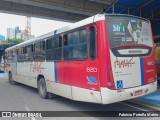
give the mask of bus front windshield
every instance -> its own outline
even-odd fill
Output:
[[[116,52],[118,52],[117,49],[133,49],[133,51],[134,55],[147,55],[151,53],[151,49],[153,46],[151,29],[150,26],[151,28],[149,21],[140,18],[129,16],[106,16],[107,27],[107,31],[110,48],[111,48],[112,52],[115,51],[115,47],[116,48]]]

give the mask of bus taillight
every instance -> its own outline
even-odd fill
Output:
[[[112,68],[110,67],[107,72],[107,87],[110,89],[115,89],[114,78],[113,77]]]

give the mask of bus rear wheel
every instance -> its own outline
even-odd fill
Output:
[[[40,80],[38,82],[38,88],[39,94],[41,98],[46,99],[48,98],[48,94],[45,80],[44,78],[40,78]]]
[[[13,85],[16,85],[18,83],[14,81],[12,75],[12,73],[9,73],[9,83]]]

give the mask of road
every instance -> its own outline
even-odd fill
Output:
[[[82,115],[83,113],[83,111],[95,111],[96,114],[96,111],[144,111],[146,110],[142,108],[138,108],[137,106],[130,105],[124,102],[117,103],[106,105],[97,104],[81,102],[71,100],[61,97],[56,97],[52,99],[43,99],[39,97],[37,89],[32,88],[21,84],[17,85],[10,85],[6,78],[4,80],[1,76],[0,79],[0,111],[82,111]],[[53,120],[53,118],[29,118],[29,120],[50,120],[52,119]],[[94,120],[104,119],[101,117],[88,117],[85,119],[96,119]],[[155,120],[155,118],[144,118],[145,120],[147,119],[151,119]],[[118,118],[109,118],[112,119],[118,119],[116,120],[122,119],[117,117]],[[67,119],[62,117],[58,119]],[[133,117],[129,119],[134,119]],[[143,117],[139,118],[142,119],[143,119]],[[73,119],[75,118],[71,118],[69,119]],[[16,120],[18,119],[14,119],[12,120]],[[0,120],[2,119],[1,117]],[[81,119],[83,118],[78,118]]]

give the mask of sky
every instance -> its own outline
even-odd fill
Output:
[[[58,21],[45,19],[39,18],[31,17],[31,34],[36,36],[36,37],[52,31],[54,30],[68,25],[72,23]],[[25,16],[16,15],[3,13],[0,13],[0,34],[4,35],[6,37],[7,32],[7,28],[16,28],[14,27],[19,26],[20,30],[24,30],[25,28]]]

